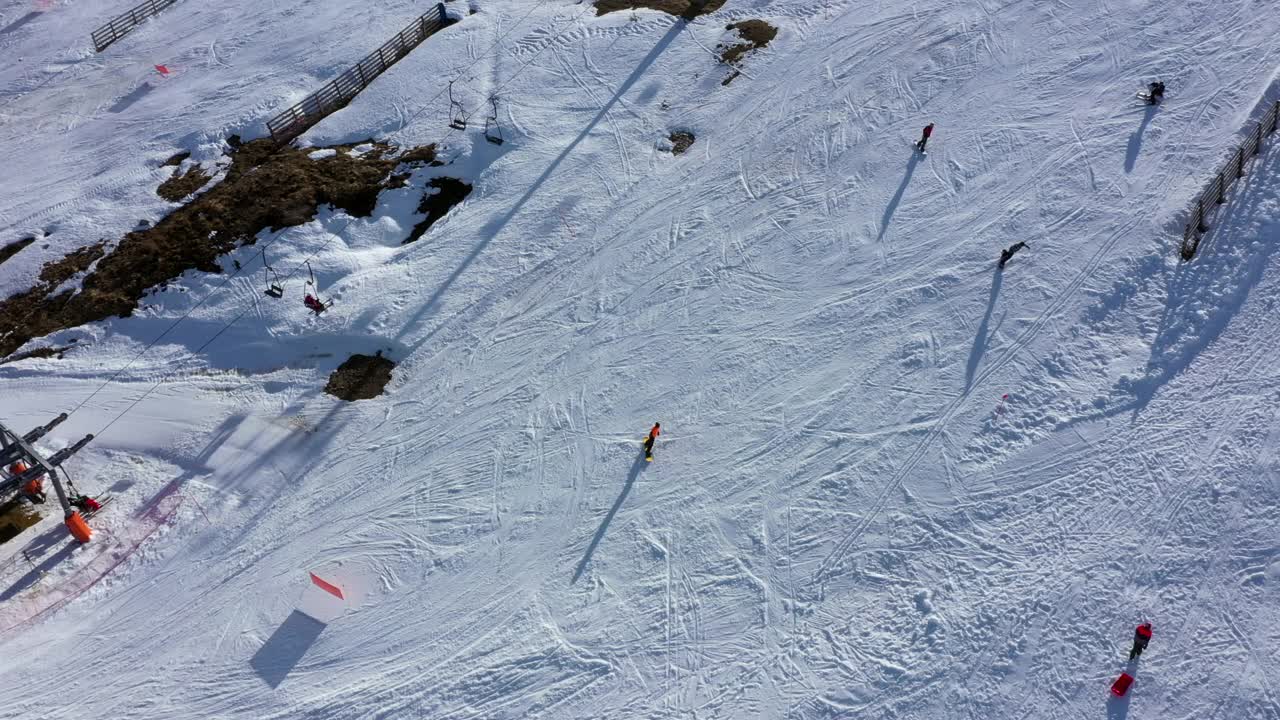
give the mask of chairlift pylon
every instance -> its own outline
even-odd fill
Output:
[[[462,130],[466,129],[466,124],[465,109],[460,102],[455,99],[452,92],[452,87],[455,81],[450,80],[448,87],[448,91],[450,104],[450,117],[451,115],[450,127],[458,130]]]
[[[496,145],[502,145],[504,141],[499,123],[498,124],[497,96],[490,98],[493,108],[492,115],[486,118],[484,133],[485,139],[489,142]]]

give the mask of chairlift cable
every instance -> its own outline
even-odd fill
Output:
[[[68,417],[79,410],[192,314],[196,310],[203,306],[213,295],[242,272],[244,265],[227,275],[224,280],[203,296],[198,302],[177,318],[158,336],[150,342],[123,366],[100,384],[95,390],[68,412]],[[584,9],[570,19],[540,48],[496,89],[501,90],[511,83],[569,27],[595,6],[585,3]],[[96,435],[100,436],[144,400],[162,384],[168,376],[163,376],[102,427]],[[241,312],[224,324],[222,328],[192,352],[192,356],[200,354],[228,329],[248,313],[250,308],[246,306]],[[496,48],[502,39],[548,0],[539,0],[536,5],[500,37],[488,51],[471,62],[464,70],[469,70]],[[317,249],[304,259],[304,264],[329,247],[357,218],[350,218],[344,226],[336,232]],[[265,250],[283,237],[286,233],[279,233],[264,244],[262,255],[265,263]],[[292,279],[302,268],[299,263],[284,278],[285,282]],[[453,134],[453,128],[445,132],[436,143],[442,142]],[[427,104],[437,99],[446,91],[441,90]]]

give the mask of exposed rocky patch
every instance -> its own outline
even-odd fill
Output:
[[[446,215],[450,209],[466,198],[472,190],[472,186],[455,178],[440,177],[432,179],[427,186],[437,191],[433,193],[427,192],[418,206],[418,213],[426,213],[427,217],[415,226],[408,237],[402,244],[408,244],[416,241],[438,220]]]
[[[743,56],[749,52],[765,47],[776,37],[777,29],[764,21],[754,19],[728,24],[725,30],[736,30],[741,42],[730,44],[721,44],[716,47],[720,52],[721,61],[731,66],[736,65]],[[727,85],[741,73],[735,71],[723,81],[721,85]]]
[[[8,542],[30,527],[38,523],[41,517],[32,505],[16,497],[0,506],[0,543]]]
[[[670,134],[669,138],[672,147],[671,151],[673,155],[681,155],[690,148],[696,139],[692,133],[684,131],[675,131]]]
[[[185,174],[177,172],[157,188],[157,194],[164,199],[173,202],[178,202],[193,194],[205,185],[211,178],[200,166],[193,166]]]
[[[35,358],[51,358],[62,359],[67,351],[74,349],[74,345],[62,346],[64,347],[50,346],[40,347],[27,351],[9,356],[8,358],[0,359],[0,365],[16,362],[23,360]],[[76,339],[72,339],[73,344]]]
[[[380,350],[373,356],[354,354],[339,366],[331,375],[324,389],[326,393],[347,401],[370,399],[380,396],[391,379],[391,371],[396,366],[394,362],[382,356]]]
[[[28,341],[60,330],[116,316],[128,317],[151,288],[174,281],[190,269],[219,274],[218,257],[243,245],[254,243],[258,232],[295,226],[311,221],[322,206],[332,205],[354,216],[372,215],[380,192],[392,186],[397,169],[436,162],[435,146],[409,149],[403,156],[387,144],[370,143],[367,153],[350,152],[354,145],[335,146],[333,155],[316,160],[308,157],[316,148],[299,149],[262,139],[233,145],[232,161],[222,181],[165,217],[154,226],[135,228],[109,249],[106,241],[78,250],[44,267],[35,286],[0,302],[0,358],[11,354]],[[77,289],[58,286],[84,272]]]
[[[712,13],[724,6],[726,0],[597,0],[595,4],[598,17],[611,12],[641,8],[645,8],[657,10],[689,20],[701,15]]]

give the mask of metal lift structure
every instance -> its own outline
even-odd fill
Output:
[[[64,521],[72,536],[81,543],[89,542],[92,532],[87,523],[76,508],[72,506],[59,471],[60,465],[95,438],[91,433],[70,446],[56,452],[46,458],[34,448],[34,443],[68,418],[68,413],[62,413],[50,422],[23,435],[19,435],[0,422],[0,499],[11,497],[24,492],[24,488],[33,480],[48,480],[53,486],[64,513]]]

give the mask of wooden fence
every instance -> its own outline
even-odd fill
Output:
[[[118,16],[91,33],[96,52],[101,52],[147,19],[156,15],[176,2],[178,0],[147,0],[129,11]]]
[[[377,77],[428,37],[455,22],[447,16],[443,3],[438,3],[435,8],[424,14],[377,50],[364,58],[359,64],[349,69],[328,84],[299,103],[273,117],[266,123],[272,137],[278,144],[286,142],[315,124],[329,114],[343,107]]]
[[[1204,233],[1209,229],[1206,221],[1212,209],[1226,202],[1226,194],[1235,181],[1244,176],[1246,160],[1260,153],[1263,139],[1275,132],[1280,114],[1280,100],[1276,100],[1214,179],[1196,201],[1184,233],[1181,249],[1181,255],[1184,262],[1194,257]]]

